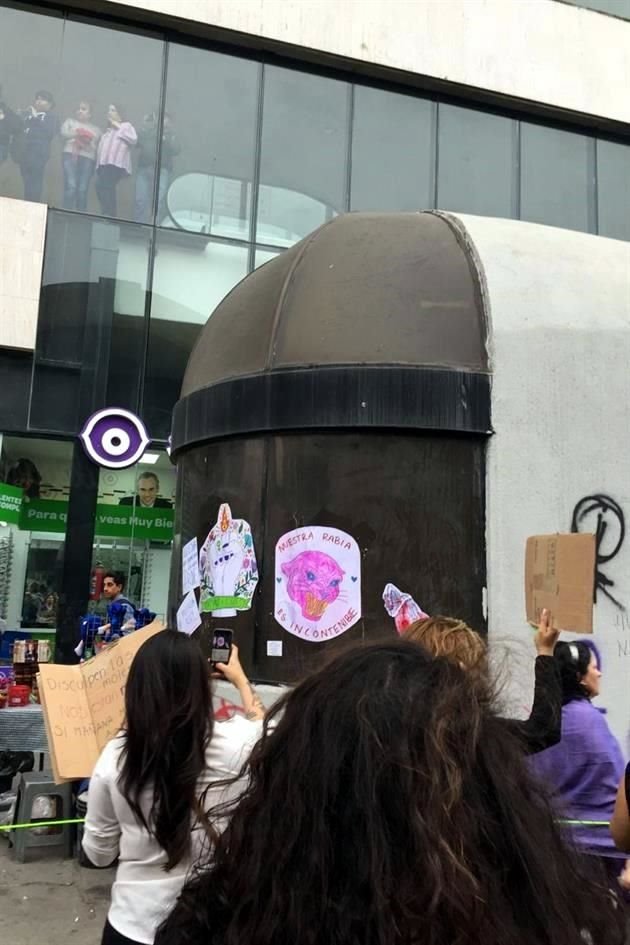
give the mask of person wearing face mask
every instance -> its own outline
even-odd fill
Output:
[[[91,105],[83,99],[78,105],[74,118],[70,117],[65,120],[61,128],[61,136],[64,140],[62,159],[64,184],[64,209],[86,210],[88,189],[95,167],[98,143],[101,136],[101,130],[91,122]]]
[[[137,133],[133,125],[124,119],[124,110],[121,105],[110,104],[108,111],[108,125],[99,142],[96,163],[97,167],[96,190],[103,215],[111,217],[117,217],[117,188],[120,181],[132,173],[131,149],[137,142]]]
[[[532,758],[530,763],[543,784],[550,790],[560,817],[570,822],[566,826],[581,852],[602,858],[613,888],[624,865],[624,856],[616,851],[612,836],[604,824],[609,823],[613,814],[618,785],[624,771],[624,763],[620,746],[610,730],[604,715],[591,702],[600,692],[600,661],[595,648],[581,641],[561,642],[555,646],[554,656],[560,672],[562,688],[562,732],[560,742]]]

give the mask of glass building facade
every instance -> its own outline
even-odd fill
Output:
[[[630,0],[561,0],[561,1],[598,12],[625,19],[630,19]]]
[[[154,440],[165,441],[185,364],[198,333],[218,302],[248,273],[340,212],[439,209],[525,220],[630,240],[630,144],[589,133],[547,125],[434,97],[369,86],[171,40],[157,33],[137,32],[67,14],[4,6],[0,7],[0,53],[3,66],[0,99],[0,195],[43,200],[50,205],[38,337],[33,358],[20,354],[3,356],[0,375],[13,389],[0,416],[0,429],[73,435],[91,409],[114,402],[141,413]]]
[[[94,410],[116,404],[142,416],[159,456],[161,494],[170,502],[175,490],[164,449],[186,362],[198,335],[214,308],[246,275],[338,214],[349,211],[408,211],[431,208],[531,221],[630,241],[630,143],[584,129],[551,124],[510,112],[486,110],[453,97],[375,85],[297,67],[263,55],[238,54],[152,30],[141,30],[59,9],[4,3],[0,6],[0,196],[44,202],[49,206],[37,335],[34,352],[0,349],[0,434],[4,434],[4,481],[19,459],[30,458],[39,467],[58,469],[62,449],[65,473],[44,488],[43,501],[76,501],[67,521],[92,549],[91,566],[120,566],[145,597],[148,559],[160,575],[154,586],[165,587],[167,535],[156,543],[127,534],[98,536],[93,523],[97,504],[114,504],[119,490],[133,491],[133,482],[101,481],[71,442]],[[21,620],[29,586],[60,598],[68,641],[87,585],[71,556],[58,556],[66,528],[53,536],[37,534],[19,572],[22,597],[12,591],[11,620]]]

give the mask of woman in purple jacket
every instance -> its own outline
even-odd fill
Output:
[[[590,701],[599,694],[601,673],[595,648],[580,641],[557,644],[554,653],[560,672],[563,692],[562,731],[560,743],[540,753],[531,760],[534,769],[552,792],[560,817],[577,822],[569,825],[575,843],[584,853],[601,857],[611,879],[616,878],[623,868],[623,855],[617,851],[607,826],[612,817],[618,785],[624,770],[623,756],[619,745],[609,728],[604,715]]]

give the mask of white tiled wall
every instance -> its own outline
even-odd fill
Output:
[[[45,205],[0,197],[0,347],[27,350],[33,350],[35,343],[42,271],[47,209]]]

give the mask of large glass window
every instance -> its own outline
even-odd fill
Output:
[[[17,351],[6,349],[0,352],[0,390],[3,394],[0,398],[0,428],[9,431],[24,431],[28,426],[28,416],[31,386],[33,357],[31,352]]]
[[[0,60],[2,64],[2,75],[0,81],[0,195],[21,198],[30,194],[31,199],[54,203],[58,200],[61,174],[57,133],[59,125],[57,108],[52,108],[53,102],[38,99],[39,114],[45,109],[46,118],[39,118],[32,141],[26,141],[26,121],[35,105],[37,92],[48,92],[53,101],[63,78],[61,69],[64,22],[60,16],[46,16],[6,7],[0,7]],[[31,181],[28,187],[29,161],[32,165]],[[51,156],[56,149],[56,158]]]
[[[437,205],[439,209],[510,218],[517,215],[517,122],[500,116],[446,104],[439,104],[438,175],[438,194]]]
[[[626,240],[630,240],[630,145],[598,140],[597,145],[598,198],[598,231],[600,235]]]
[[[34,429],[75,433],[94,410],[112,404],[137,411],[145,340],[145,306],[151,233],[148,229],[53,211],[49,216],[42,291],[35,353],[30,425]]]
[[[143,415],[153,438],[165,438],[169,435],[172,410],[178,398],[185,368],[192,348],[202,327],[222,299],[247,274],[249,249],[245,246],[211,240],[207,237],[164,230],[157,234],[152,296],[148,356],[145,384]]]
[[[588,232],[595,232],[595,155],[594,140],[586,136],[543,126],[522,122],[521,127],[521,218],[525,220]]]
[[[629,239],[627,146],[462,105],[434,102],[422,96],[364,86],[178,42],[166,44],[160,33],[128,29],[53,11],[39,12],[15,4],[0,7],[0,195],[46,202],[53,207],[198,234],[215,239],[255,245],[248,257],[257,264],[267,252],[288,247],[346,209],[393,212],[431,207],[526,220]],[[598,0],[602,8],[619,11],[629,0]]]
[[[350,206],[351,210],[400,211],[424,209],[434,206],[435,104],[429,101],[376,89],[357,86],[354,93]]]
[[[273,245],[290,246],[347,207],[346,193],[350,88],[347,83],[276,67],[265,67],[260,180],[256,232],[256,242]]]
[[[276,251],[272,251],[264,249],[257,249],[255,255],[254,268],[257,268],[275,258],[275,257],[280,254]]]
[[[188,230],[232,238],[249,239],[261,66],[255,62],[173,43],[169,50],[165,116],[161,152],[160,194],[164,197],[158,209],[158,222]],[[164,198],[170,185],[169,197]]]
[[[4,435],[0,437],[2,448],[0,454],[0,622],[4,631],[0,659],[11,659],[10,648],[15,638],[33,638],[46,640],[53,654],[57,620],[57,610],[61,588],[72,453],[72,443]]]
[[[0,9],[0,41],[3,86],[0,96],[0,192],[4,195],[45,202],[58,207],[95,212],[111,217],[138,219],[136,169],[155,166],[157,138],[141,134],[152,116],[159,117],[163,43],[148,36],[80,21],[4,8]]]

